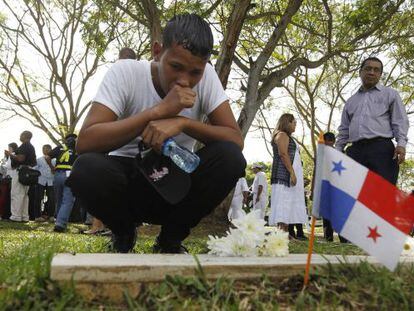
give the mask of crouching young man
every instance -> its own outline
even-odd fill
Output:
[[[162,225],[153,250],[163,253],[181,253],[184,249],[181,243],[189,235],[191,230],[223,200],[244,173],[246,163],[242,154],[243,140],[238,126],[233,115],[226,95],[214,69],[208,62],[213,48],[213,37],[209,25],[196,14],[178,15],[168,22],[163,33],[163,42],[153,44],[154,61],[119,60],[109,69],[98,90],[78,137],[77,150],[80,155],[74,165],[68,183],[74,194],[92,215],[102,220],[113,231],[112,244],[116,252],[128,252],[133,249],[136,238],[136,223],[144,222]],[[201,163],[191,175],[191,186],[184,198],[175,204],[169,203],[135,167],[135,157],[138,152],[138,142],[141,138],[145,145],[159,152],[165,140],[173,136],[179,145],[192,149],[197,139],[206,145],[197,152]],[[209,125],[200,121],[205,114],[208,118]]]

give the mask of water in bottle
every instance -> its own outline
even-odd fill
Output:
[[[193,172],[197,167],[199,165],[200,159],[196,154],[181,146],[176,143],[174,139],[168,138],[164,143],[162,147],[162,153],[166,156],[170,157],[173,162],[180,168],[186,172],[189,173]]]

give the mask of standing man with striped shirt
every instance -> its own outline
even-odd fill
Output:
[[[345,150],[347,155],[366,167],[380,175],[395,185],[398,178],[399,166],[405,159],[405,148],[408,140],[407,136],[409,125],[407,114],[397,91],[389,87],[384,86],[379,83],[383,70],[383,65],[380,59],[372,56],[363,61],[359,71],[362,85],[355,94],[348,99],[343,110],[341,122],[338,131],[336,149],[343,151],[348,142],[353,144]],[[393,145],[392,139],[396,140],[396,147]]]

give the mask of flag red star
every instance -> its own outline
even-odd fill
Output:
[[[370,232],[368,236],[366,237],[371,238],[372,238],[375,243],[376,243],[377,238],[382,236],[377,232],[377,226],[373,227],[375,228],[368,227],[368,228]]]

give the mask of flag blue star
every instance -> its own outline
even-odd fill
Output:
[[[334,166],[331,172],[333,172],[337,171],[340,176],[342,171],[342,170],[346,170],[346,169],[342,164],[342,160],[338,162],[336,162],[332,161],[332,162]]]

